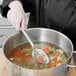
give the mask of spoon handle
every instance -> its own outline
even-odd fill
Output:
[[[24,35],[31,45],[33,49],[35,47],[34,44],[26,32],[27,31],[24,31],[21,27],[21,30]]]

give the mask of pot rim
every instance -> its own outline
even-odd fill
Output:
[[[53,69],[65,64],[65,66],[67,62],[68,64],[68,62],[71,58],[73,54],[74,49],[72,41],[65,35],[62,33],[53,29],[43,28],[30,28],[26,29],[26,31],[29,30],[27,31],[35,29],[40,30],[45,30],[52,31],[65,37],[70,43],[72,47],[72,51],[71,54],[67,60],[67,61],[58,66],[51,68],[41,69],[40,70],[44,70]],[[13,65],[21,69],[26,70],[24,69],[31,70],[39,70],[39,69],[31,69],[22,67],[15,64],[10,61],[6,56],[4,52],[4,47],[6,42],[7,44],[7,42],[10,38],[18,33],[21,33],[18,31],[15,33],[14,33],[8,37],[5,41],[2,46],[3,50],[3,53],[6,59]]]

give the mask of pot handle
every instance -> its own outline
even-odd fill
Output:
[[[70,65],[66,64],[68,68],[69,67],[76,68],[76,65],[73,65],[71,64],[72,65],[68,64]],[[73,51],[73,54],[76,54],[76,51]]]
[[[0,33],[0,37],[2,37],[6,39],[8,38],[6,35],[1,32]],[[4,49],[0,48],[0,53],[4,53],[3,52],[2,50]]]
[[[4,37],[6,40],[8,37],[6,35],[1,32],[0,33],[0,37]]]

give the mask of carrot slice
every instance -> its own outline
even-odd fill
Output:
[[[62,64],[62,61],[57,61],[56,64]]]
[[[44,59],[42,56],[41,56],[38,56],[38,60],[41,60],[43,63]]]
[[[49,54],[49,50],[47,49],[44,50],[46,54]]]
[[[45,45],[43,46],[39,46],[43,49],[48,49],[49,46],[50,48],[50,45]]]
[[[19,51],[16,51],[15,56],[18,57],[22,57],[22,55],[21,51],[17,50]]]
[[[46,54],[50,54],[49,53],[48,47],[50,46],[41,46],[42,50],[43,49]]]
[[[47,49],[49,47],[45,46],[41,46],[42,49]]]
[[[56,63],[51,63],[52,68],[53,67],[56,67]]]
[[[55,50],[53,53],[57,55],[58,57],[60,53],[60,52]]]
[[[32,57],[32,54],[30,54],[29,57]]]
[[[41,60],[44,58],[41,56],[39,56],[38,59]]]
[[[53,60],[56,62],[57,61],[57,57],[56,56]]]

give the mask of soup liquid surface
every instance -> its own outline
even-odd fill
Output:
[[[32,56],[32,48],[30,44],[29,43],[25,43],[16,47],[13,49],[11,51],[8,56],[8,59],[13,63],[24,68],[35,69],[45,69],[58,66],[65,62],[66,62],[66,61],[68,58],[66,54],[64,53],[62,49],[50,43],[44,42],[34,42],[34,43],[36,47],[41,49],[48,55],[50,62],[48,64],[40,63],[34,60]],[[41,59],[41,57],[38,58]]]

